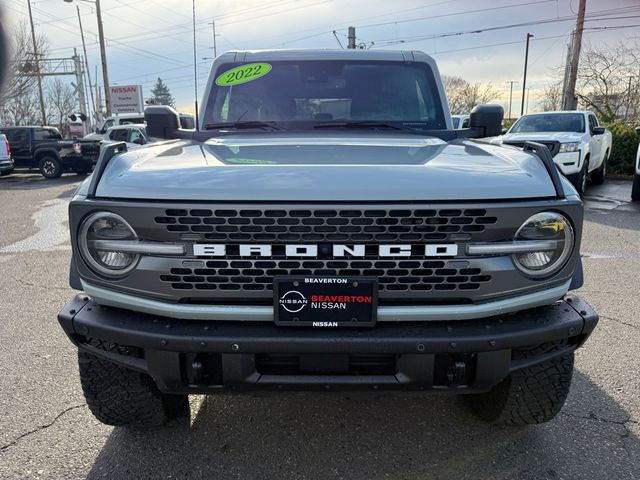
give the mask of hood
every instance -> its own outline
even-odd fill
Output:
[[[502,136],[502,141],[506,142],[511,141],[523,141],[527,140],[536,141],[548,141],[569,142],[577,142],[581,140],[583,134],[575,132],[524,132],[522,133],[509,133]]]
[[[99,140],[103,140],[105,139],[105,135],[104,134],[96,133],[90,133],[81,138],[83,139],[81,140],[92,140],[94,141]]]
[[[204,143],[184,141],[169,141],[145,147],[114,157],[106,168],[96,191],[96,196],[113,198],[212,201],[438,201],[537,198],[555,196],[554,188],[541,161],[530,154],[505,147],[467,140],[446,143],[438,139],[419,137],[409,134],[330,134],[323,132],[315,135],[271,134],[248,134],[219,137]]]

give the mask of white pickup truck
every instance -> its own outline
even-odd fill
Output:
[[[608,159],[611,151],[612,141],[611,133],[599,124],[595,115],[588,111],[557,111],[528,114],[521,117],[514,123],[507,133],[497,139],[497,143],[522,147],[525,141],[534,141],[544,144],[549,148],[556,164],[560,170],[572,183],[582,196],[588,179],[594,184],[602,184],[605,178]]]
[[[631,197],[632,195],[632,200],[636,201],[640,201],[640,145],[638,145],[637,155],[636,156],[635,169],[633,181],[632,192]],[[640,135],[640,126],[635,129],[637,134]]]

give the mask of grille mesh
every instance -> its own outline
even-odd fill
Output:
[[[485,209],[339,209],[309,209],[291,210],[269,209],[167,209],[164,216],[155,216],[154,221],[173,233],[196,233],[211,241],[253,241],[257,242],[290,241],[329,242],[333,241],[374,242],[456,240],[468,240],[472,234],[485,231],[485,226],[496,223],[497,217],[488,216]]]
[[[484,274],[478,268],[449,268],[445,261],[433,260],[311,260],[213,260],[206,263],[206,268],[172,268],[169,274],[160,275],[160,281],[169,283],[174,290],[184,290],[251,291],[255,292],[272,290],[273,276],[303,275],[324,276],[338,275],[343,276],[369,276],[378,278],[380,292],[425,291],[466,291],[479,289],[482,283],[491,281],[491,276]]]

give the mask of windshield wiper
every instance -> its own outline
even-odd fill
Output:
[[[225,122],[206,124],[204,125],[205,130],[230,129],[265,129],[280,130],[282,129],[272,122],[252,121],[245,121],[243,122]]]
[[[383,128],[396,130],[411,131],[415,132],[416,129],[397,123],[376,121],[350,121],[346,122],[333,122],[317,123],[313,125],[313,128],[324,128],[328,129],[335,128],[352,128],[356,129],[361,128]]]

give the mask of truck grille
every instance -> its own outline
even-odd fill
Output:
[[[560,148],[560,142],[556,141],[537,141],[535,142],[545,145],[549,150],[553,158],[559,152]],[[524,141],[505,141],[503,144],[513,146],[520,148],[524,148]]]
[[[211,241],[253,241],[258,242],[287,241],[315,242],[332,241],[374,242],[454,240],[468,240],[473,233],[484,232],[485,226],[496,223],[497,217],[488,215],[485,209],[324,209],[305,209],[295,210],[273,209],[189,209],[166,209],[165,214],[154,218],[156,224],[163,225],[169,233],[196,233]]]
[[[369,276],[378,278],[380,292],[394,292],[411,291],[415,292],[438,291],[463,291],[478,290],[482,284],[490,281],[492,276],[484,274],[477,268],[451,268],[445,261],[435,260],[352,260],[244,260],[214,260],[206,262],[206,268],[172,268],[169,274],[160,275],[160,280],[169,284],[175,290],[189,290],[246,291],[255,292],[272,290],[273,276],[303,275],[324,276],[338,275],[343,276]]]

